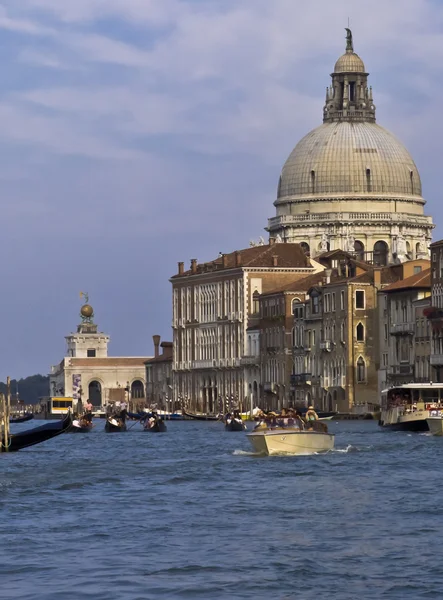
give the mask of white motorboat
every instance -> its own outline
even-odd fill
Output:
[[[443,436],[443,417],[442,413],[438,410],[439,415],[432,416],[432,413],[437,411],[431,411],[431,416],[426,419],[429,430],[433,436]]]
[[[267,429],[257,429],[247,435],[254,448],[257,452],[269,455],[277,455],[281,454],[294,455],[305,455],[326,452],[334,448],[334,444],[335,436],[327,432],[308,430],[302,430],[294,428],[281,428]]]

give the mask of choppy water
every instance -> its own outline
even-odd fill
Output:
[[[259,457],[252,454],[247,438],[240,432],[225,432],[221,423],[169,422],[167,434],[148,434],[134,428],[125,434],[104,434],[102,420],[90,434],[65,435],[13,455],[0,454],[0,597],[6,599],[90,600],[193,599],[373,599],[441,599],[443,592],[443,562],[441,545],[443,489],[443,440],[425,435],[379,431],[375,422],[342,422],[329,425],[336,434],[336,450],[326,455],[303,457]],[[15,426],[17,431],[34,425],[28,423]]]

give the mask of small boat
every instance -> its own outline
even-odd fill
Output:
[[[189,418],[197,420],[210,420],[215,421],[220,420],[220,416],[218,415],[213,414],[197,413],[193,413],[183,410],[183,415],[184,415]]]
[[[439,411],[440,414],[433,415],[432,413],[438,411],[430,411],[431,416],[426,419],[429,430],[433,436],[443,436],[443,414]]]
[[[9,420],[10,423],[19,423],[26,422],[33,419],[34,415],[31,413],[25,413],[24,415],[20,416],[11,416]]]
[[[228,431],[242,431],[246,430],[246,427],[242,421],[242,420],[231,418],[233,419],[227,419],[225,422],[225,430]]]
[[[74,419],[71,425],[66,432],[67,433],[87,433],[91,431],[94,426],[92,422],[84,419]]]
[[[106,420],[105,427],[105,432],[123,432],[127,431],[127,429],[125,421],[119,418],[112,417],[108,417]]]
[[[147,420],[145,425],[144,427],[144,431],[153,432],[158,433],[167,431],[167,427],[163,420],[159,419],[154,422],[151,425],[149,420]]]
[[[7,451],[17,451],[40,443],[64,433],[72,424],[72,416],[69,411],[68,414],[61,420],[33,428],[16,434],[10,434],[9,439],[9,446]],[[0,452],[6,452],[4,445],[1,439]]]
[[[326,424],[317,422],[312,423],[312,429],[302,429],[295,427],[289,427],[263,428],[259,426],[252,432],[247,435],[255,451],[267,455],[307,455],[326,452],[334,448],[334,444],[335,436],[328,432]]]

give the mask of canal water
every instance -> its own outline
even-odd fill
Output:
[[[380,431],[375,422],[342,422],[329,424],[336,435],[336,450],[326,455],[303,457],[260,457],[253,454],[243,432],[225,432],[220,422],[171,422],[165,434],[142,433],[138,424],[128,433],[104,434],[104,422],[100,420],[90,434],[65,435],[13,455],[0,454],[0,598],[5,599],[85,600],[204,599],[319,599],[337,600],[442,598],[443,584],[443,556],[441,544],[443,500],[443,440],[426,435]],[[33,425],[28,423],[14,426],[17,431]]]

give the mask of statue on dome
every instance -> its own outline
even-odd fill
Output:
[[[423,234],[419,242],[418,241],[417,256],[419,258],[424,257],[428,257],[429,251],[428,253],[428,248],[425,234]]]
[[[277,234],[275,238],[275,243],[282,243],[282,236],[281,238],[280,234]]]
[[[346,37],[346,51],[349,52],[354,52],[353,43],[353,39],[352,32],[350,28],[345,28],[346,32],[347,32]]]
[[[261,246],[265,245],[265,241],[263,237],[261,236],[260,235],[258,245]]]
[[[256,243],[254,240],[250,240],[249,242],[249,246],[252,247],[256,247],[257,244]]]

